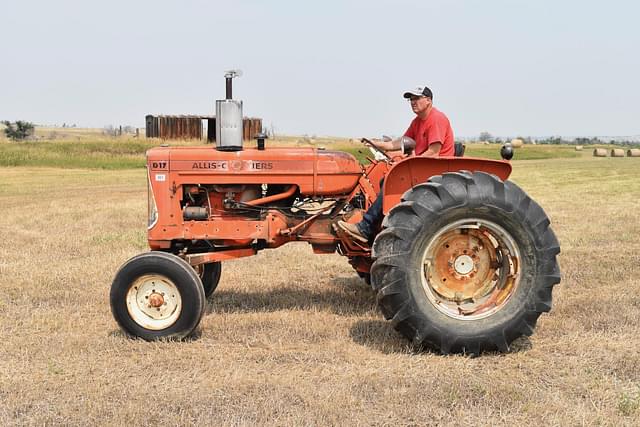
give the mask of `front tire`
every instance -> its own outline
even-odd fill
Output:
[[[457,352],[477,354],[485,350],[508,351],[510,342],[523,335],[531,335],[540,314],[551,309],[552,289],[561,279],[556,257],[560,249],[545,212],[526,193],[513,183],[482,172],[456,172],[437,176],[405,193],[400,204],[390,211],[383,224],[384,229],[376,238],[373,248],[372,282],[380,308],[386,318],[391,320],[394,327],[418,346],[428,346],[444,353]]]
[[[222,263],[220,262],[214,262],[197,266],[196,271],[203,285],[205,296],[208,300],[211,297],[218,285],[221,277]]]
[[[135,256],[126,262],[116,274],[111,287],[110,298],[112,314],[119,325],[127,334],[147,340],[155,340],[163,338],[180,339],[187,337],[196,329],[204,312],[205,306],[205,297],[202,283],[191,266],[179,257],[168,253],[154,251]]]

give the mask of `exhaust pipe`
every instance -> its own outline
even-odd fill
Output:
[[[225,72],[226,88],[226,99],[216,101],[216,149],[223,151],[241,151],[243,148],[242,144],[243,138],[243,124],[242,101],[232,99],[232,79],[242,75],[241,70],[233,70]]]

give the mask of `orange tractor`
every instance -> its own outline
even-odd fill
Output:
[[[552,289],[561,279],[556,257],[561,249],[542,208],[508,178],[512,169],[509,162],[464,157],[432,158],[410,157],[375,160],[363,167],[350,153],[314,148],[266,148],[261,134],[255,149],[242,147],[242,103],[231,98],[231,72],[227,76],[227,99],[216,102],[216,147],[159,147],[147,151],[149,224],[148,238],[151,251],[129,259],[116,273],[110,295],[112,314],[125,333],[148,340],[186,337],[196,329],[203,315],[207,298],[212,295],[220,279],[222,261],[250,256],[265,248],[275,248],[292,241],[307,241],[318,255],[337,252],[347,257],[354,270],[372,286],[385,319],[418,347],[429,347],[445,353],[458,352],[477,354],[485,350],[507,351],[511,342],[522,335],[531,335],[540,314],[551,309]],[[339,220],[356,223],[382,190],[384,219],[371,245],[356,242],[334,224]]]

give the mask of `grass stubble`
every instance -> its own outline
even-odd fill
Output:
[[[185,342],[148,343],[123,337],[111,315],[108,298],[110,283],[118,267],[129,257],[147,250],[145,238],[146,195],[144,169],[118,171],[17,167],[0,167],[0,425],[86,424],[241,425],[266,424],[291,425],[520,425],[638,425],[640,421],[640,220],[640,166],[636,159],[596,159],[586,158],[516,161],[512,178],[546,209],[562,247],[560,258],[563,280],[554,293],[554,306],[550,315],[543,315],[532,338],[518,340],[510,354],[486,354],[479,358],[414,352],[379,314],[372,292],[359,280],[344,258],[337,255],[314,255],[306,244],[294,244],[223,264],[223,277],[196,337]]]

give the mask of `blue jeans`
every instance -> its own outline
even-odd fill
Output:
[[[363,216],[363,220],[356,224],[362,235],[371,240],[376,230],[377,226],[381,221],[383,217],[383,212],[382,208],[383,200],[383,190],[382,192],[384,177],[380,182],[380,191],[376,199]]]

